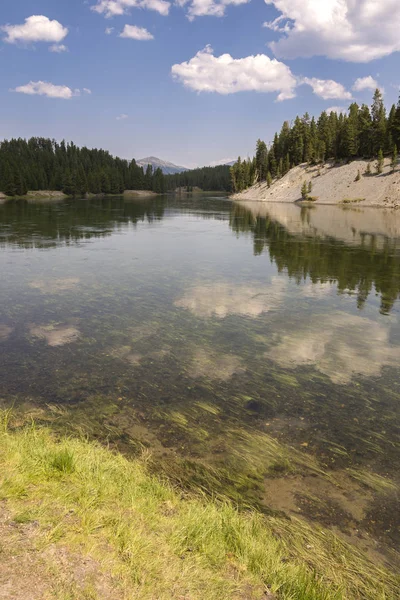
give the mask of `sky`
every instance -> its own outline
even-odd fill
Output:
[[[400,0],[195,0],[2,0],[0,15],[0,138],[40,136],[74,141],[79,146],[101,147],[120,157],[138,159],[152,155],[188,167],[215,164],[253,155],[257,138],[270,142],[282,123],[306,112],[317,117],[322,110],[345,110],[352,101],[370,104],[376,86],[383,91],[387,106],[397,102],[400,85]]]

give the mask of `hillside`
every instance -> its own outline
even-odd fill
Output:
[[[153,170],[155,170],[160,167],[162,171],[165,175],[172,174],[180,173],[189,170],[185,167],[176,165],[172,163],[158,158],[153,156],[149,156],[151,157],[146,157],[136,161],[137,164],[145,169],[146,169],[149,164],[153,167]]]
[[[283,177],[274,181],[270,188],[265,181],[255,185],[239,193],[233,195],[231,199],[268,202],[296,202],[301,200],[301,188],[304,181],[312,184],[311,196],[316,199],[314,204],[357,204],[361,206],[400,207],[400,169],[393,173],[390,166],[390,160],[386,159],[382,175],[375,175],[374,163],[371,164],[372,174],[366,175],[367,161],[357,160],[342,166],[337,166],[332,163],[326,163],[322,166],[310,166],[306,164],[302,164],[292,169]],[[359,171],[361,176],[360,180],[356,180]]]

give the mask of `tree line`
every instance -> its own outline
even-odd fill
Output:
[[[279,133],[275,134],[273,142],[268,146],[262,139],[257,140],[255,158],[242,161],[240,157],[231,170],[231,183],[233,191],[239,192],[258,182],[266,181],[270,186],[274,179],[282,177],[293,167],[302,163],[319,164],[329,159],[349,161],[358,157],[370,159],[374,157],[382,158],[385,154],[389,154],[397,158],[397,150],[400,146],[400,96],[397,106],[393,104],[389,112],[387,112],[381,91],[376,89],[371,107],[365,104],[359,105],[355,102],[350,105],[347,114],[323,111],[317,119],[306,114],[302,117],[297,116],[292,123],[285,121]]]
[[[231,192],[231,186],[230,167],[226,165],[221,165],[214,167],[207,167],[199,168],[165,176],[166,186],[166,190],[173,191],[179,188],[191,192],[193,188],[197,187],[204,191],[212,191]]]
[[[79,148],[73,142],[67,143],[39,137],[34,137],[28,140],[20,139],[3,140],[0,144],[0,191],[9,196],[24,196],[28,191],[49,190],[60,191],[71,196],[83,196],[87,193],[100,194],[120,194],[127,190],[146,190],[161,193],[183,186],[188,187],[197,186],[204,190],[230,191],[230,176],[229,167],[207,167],[175,175],[165,176],[160,168],[154,169],[150,164],[145,169],[137,164],[134,159],[130,161],[113,156],[107,151],[100,149]]]
[[[20,196],[26,194],[28,190],[52,190],[61,191],[68,195],[84,195],[89,192],[96,194],[119,194],[128,189],[139,189],[150,190],[160,193],[164,191],[164,177],[161,169],[153,170],[150,164],[145,171],[135,160],[129,161],[114,157],[107,151],[100,149],[79,148],[74,143],[58,142],[45,138],[35,137],[28,140],[20,139],[4,140],[0,145],[0,190],[8,196]]]

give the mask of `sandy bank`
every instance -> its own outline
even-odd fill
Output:
[[[48,190],[39,190],[37,191],[29,191],[23,198],[30,200],[36,200],[40,199],[47,200],[59,200],[64,199],[68,197],[67,195],[60,191]]]
[[[328,163],[323,166],[309,166],[305,164],[295,167],[286,175],[272,184],[269,189],[266,182],[257,184],[241,193],[233,195],[232,199],[237,200],[271,202],[283,202],[292,203],[301,200],[301,187],[304,181],[312,182],[312,196],[317,198],[315,204],[357,204],[363,206],[400,207],[400,167],[395,173],[391,173],[390,160],[386,159],[382,175],[375,175],[375,161],[371,162],[372,175],[365,175],[368,162],[363,160],[359,160],[343,166],[338,166]],[[361,179],[356,181],[358,171],[360,171]]]
[[[160,195],[152,191],[144,190],[125,190],[123,194],[124,197],[138,197],[142,198],[147,197],[154,197]]]

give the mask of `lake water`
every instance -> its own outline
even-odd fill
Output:
[[[208,195],[174,199],[126,200],[119,198],[62,201],[58,203],[13,201],[0,204],[0,402],[63,431],[82,432],[131,453],[151,451],[154,470],[162,471],[185,486],[195,486],[277,514],[298,515],[328,527],[386,563],[398,563],[400,512],[399,488],[400,428],[400,211],[265,204],[236,204],[223,197]]]

